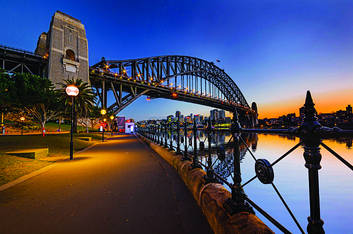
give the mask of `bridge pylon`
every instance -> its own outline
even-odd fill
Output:
[[[58,83],[60,83],[66,79],[81,79],[84,81],[89,83],[88,46],[85,29],[81,21],[60,11],[56,11],[51,21],[48,33],[42,33],[38,39],[37,46],[35,53],[49,60],[48,63],[47,76],[53,83],[55,87],[59,87]]]

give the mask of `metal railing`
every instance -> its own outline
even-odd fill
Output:
[[[19,49],[11,47],[5,46],[0,44],[0,49],[2,49],[6,50],[20,53],[25,54],[26,54],[38,57],[43,57],[39,55],[38,55],[33,52],[21,49]]]
[[[331,148],[321,141],[327,137],[346,136],[353,136],[353,131],[347,130],[340,130],[336,128],[329,128],[321,126],[317,120],[316,111],[310,93],[308,91],[304,108],[304,119],[302,124],[299,128],[283,130],[249,129],[245,129],[241,128],[236,111],[234,112],[231,127],[231,137],[227,144],[219,145],[212,145],[212,140],[215,130],[212,129],[210,121],[206,130],[205,138],[198,137],[197,133],[198,129],[195,120],[190,130],[187,123],[183,123],[183,131],[181,131],[180,118],[176,122],[170,123],[152,124],[147,126],[138,128],[138,132],[143,136],[158,144],[183,155],[182,160],[192,160],[192,168],[204,168],[207,172],[205,179],[206,183],[225,183],[231,190],[233,196],[224,203],[224,208],[231,214],[239,212],[247,212],[254,213],[254,209],[260,213],[281,231],[285,233],[290,233],[290,231],[253,201],[245,194],[243,188],[249,184],[257,178],[261,183],[271,185],[275,193],[281,201],[284,207],[301,233],[305,233],[294,214],[277,187],[273,182],[274,178],[273,166],[277,164],[300,146],[303,146],[304,150],[305,167],[308,171],[310,214],[308,218],[307,233],[324,233],[323,224],[320,214],[320,204],[319,171],[321,168],[320,162],[322,158],[319,145],[323,147],[341,162],[353,171],[353,166]],[[244,134],[249,132],[282,133],[292,134],[299,137],[300,141],[272,163],[265,159],[258,159],[250,149],[248,144],[244,138]],[[255,175],[250,179],[242,184],[240,163],[242,151],[247,151],[251,156],[255,163]],[[214,170],[215,162],[224,160],[226,149],[232,148],[233,159],[225,163],[224,166],[233,168],[232,183]],[[217,158],[212,157],[216,151]],[[193,133],[188,135],[188,130]],[[205,148],[206,141],[208,146]]]

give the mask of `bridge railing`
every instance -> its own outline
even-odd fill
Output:
[[[3,45],[0,44],[0,49],[2,49],[10,51],[17,52],[25,54],[28,54],[34,56],[41,57],[41,56],[34,53],[30,51],[19,49],[11,47],[10,47]]]
[[[353,166],[341,156],[328,146],[321,141],[327,137],[348,136],[353,136],[353,131],[334,128],[322,127],[317,120],[315,107],[310,94],[308,91],[304,108],[304,120],[301,126],[295,129],[272,129],[268,130],[262,129],[245,129],[240,126],[237,113],[233,114],[231,129],[231,138],[227,143],[220,145],[212,144],[212,140],[215,130],[212,129],[210,121],[205,131],[205,137],[197,135],[198,130],[195,120],[191,127],[187,123],[183,123],[183,127],[180,126],[180,121],[173,123],[152,124],[138,129],[140,134],[161,145],[183,155],[182,160],[192,160],[192,168],[204,168],[207,174],[205,179],[206,183],[222,183],[228,186],[231,190],[232,194],[232,198],[226,201],[224,205],[225,209],[231,214],[239,212],[249,212],[254,213],[254,209],[260,213],[281,231],[285,233],[290,233],[290,231],[252,200],[245,194],[243,188],[258,178],[261,183],[270,185],[283,204],[284,207],[301,233],[305,233],[296,217],[277,187],[274,182],[274,176],[273,167],[302,145],[304,152],[305,166],[308,171],[308,176],[310,213],[308,218],[307,233],[324,233],[323,224],[320,214],[320,204],[319,171],[321,168],[320,162],[322,157],[320,151],[320,146],[322,146],[342,163],[353,171]],[[281,133],[296,135],[300,138],[299,142],[291,147],[287,152],[280,156],[272,163],[265,159],[258,159],[251,150],[245,138],[245,134],[250,132]],[[242,184],[240,161],[245,150],[248,152],[254,160],[255,174],[252,178]],[[227,181],[227,177],[217,172],[214,167],[217,162],[222,162],[224,167],[229,167],[233,169],[232,182]],[[225,156],[227,149],[229,154],[229,149],[231,149],[232,160],[225,160]]]

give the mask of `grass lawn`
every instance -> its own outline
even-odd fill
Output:
[[[52,132],[57,131],[58,127],[58,124],[53,122],[49,122],[47,123],[46,123],[45,127],[47,130]],[[71,125],[69,124],[61,124],[61,131],[70,131],[71,127]],[[77,126],[79,132],[81,132],[86,131],[86,127],[81,126]],[[95,129],[89,128],[90,132],[91,131]]]
[[[27,135],[21,136],[0,136],[0,185],[4,184],[24,175],[48,165],[52,163],[50,159],[51,157],[55,158],[62,157],[69,158],[69,152],[70,134],[57,134],[55,135],[48,135],[44,137],[38,135],[34,136]],[[29,159],[20,157],[4,155],[4,152],[29,148],[44,148],[49,147],[49,157],[45,159]],[[101,135],[92,133],[93,134],[79,134],[76,136],[91,136],[93,141],[89,142],[77,139],[74,138],[74,151],[79,151],[93,144],[95,140],[99,140]]]
[[[46,166],[52,163],[49,163],[51,162],[31,159],[21,158],[23,157],[9,156],[0,154],[0,185],[2,185],[12,181],[22,176]]]

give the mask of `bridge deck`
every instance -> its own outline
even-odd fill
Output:
[[[171,167],[133,136],[121,136],[113,140],[103,143],[75,156],[77,160],[69,162],[61,162],[46,172],[0,193],[0,233],[212,233],[207,222],[190,193],[177,174]]]

